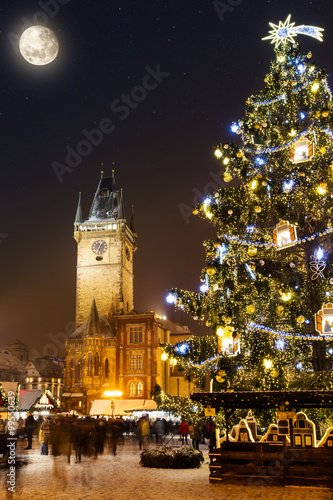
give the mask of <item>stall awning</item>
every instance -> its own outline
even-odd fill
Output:
[[[84,397],[83,393],[64,393],[60,396],[63,397]]]
[[[126,415],[127,413],[136,411],[155,410],[157,409],[157,404],[152,400],[138,399],[136,400],[114,400],[114,415],[119,416]],[[111,400],[109,399],[104,399],[102,400],[94,400],[90,411],[90,415],[101,415],[110,416],[112,415]]]

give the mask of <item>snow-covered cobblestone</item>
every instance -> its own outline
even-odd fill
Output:
[[[291,487],[286,488],[224,485],[209,485],[208,451],[206,446],[201,447],[206,461],[200,469],[177,470],[144,468],[139,465],[140,453],[136,442],[126,442],[124,446],[119,446],[116,457],[107,451],[95,461],[92,457],[83,457],[81,463],[75,463],[75,455],[72,454],[71,463],[67,464],[65,457],[41,456],[36,446],[31,452],[18,449],[18,455],[27,460],[29,464],[17,468],[16,487],[16,495],[7,491],[5,475],[4,470],[0,494],[0,499],[31,500],[92,500],[191,500],[195,499],[206,500],[250,500],[254,499],[273,500],[333,500],[333,491],[319,488]]]

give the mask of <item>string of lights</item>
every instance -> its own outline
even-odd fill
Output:
[[[262,332],[270,334],[279,337],[290,337],[297,338],[305,340],[314,341],[323,341],[324,337],[319,335],[309,335],[311,334],[303,335],[298,333],[282,331],[274,330],[266,326],[258,324],[252,323],[251,322],[247,324],[246,331],[252,330],[259,330]],[[325,335],[325,337],[333,338],[333,335]]]

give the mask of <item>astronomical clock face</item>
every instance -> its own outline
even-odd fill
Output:
[[[92,250],[95,254],[100,255],[105,253],[107,249],[107,244],[105,241],[101,240],[96,240],[92,245]]]

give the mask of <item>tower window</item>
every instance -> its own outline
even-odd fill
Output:
[[[110,191],[107,189],[105,188],[101,190],[99,196],[101,197],[110,196]]]
[[[103,259],[103,257],[101,256],[97,256],[96,259],[96,261],[102,261]]]
[[[108,378],[109,376],[109,362],[107,357],[105,360],[105,378]]]
[[[75,372],[75,384],[80,384],[81,382],[82,365],[82,361],[80,358],[77,362]]]
[[[93,362],[92,352],[88,354],[87,367],[87,374],[88,376],[92,376]]]
[[[99,357],[98,353],[95,354],[94,371],[94,375],[97,376],[99,375]]]
[[[138,344],[143,342],[143,331],[142,327],[131,327],[130,330],[130,339],[129,343],[132,344]]]

